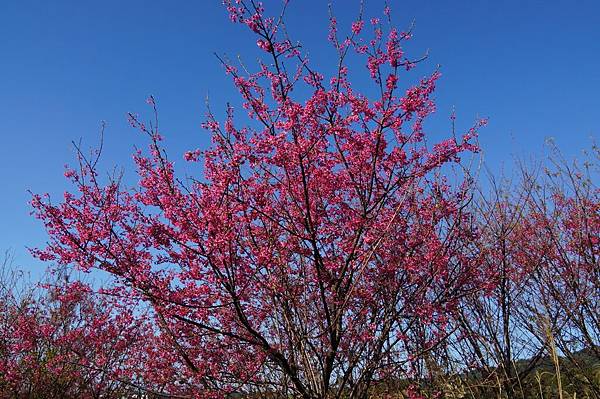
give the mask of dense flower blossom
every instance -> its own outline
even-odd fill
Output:
[[[339,40],[336,20],[331,20],[330,40],[339,57],[337,72],[327,81],[284,34],[280,18],[266,17],[260,3],[225,0],[231,21],[246,25],[258,38],[256,43],[264,51],[257,72],[240,72],[232,65],[224,64],[241,96],[248,121],[244,126],[231,106],[222,123],[210,112],[204,125],[213,135],[212,148],[202,152],[195,150],[183,154],[187,161],[203,160],[203,176],[185,183],[176,176],[175,163],[166,156],[156,124],[144,124],[137,115],[129,114],[130,123],[150,137],[149,152],[133,154],[140,181],[134,189],[126,189],[117,178],[103,184],[93,162],[80,155],[80,170],[66,173],[74,187],[58,205],[44,196],[35,195],[32,202],[37,217],[43,221],[51,238],[47,246],[34,252],[42,259],[87,270],[99,269],[110,274],[115,282],[104,290],[108,298],[145,303],[160,334],[160,348],[150,357],[157,370],[175,364],[189,391],[202,398],[236,392],[256,393],[262,387],[308,398],[324,397],[330,390],[349,391],[351,397],[364,397],[374,378],[395,377],[411,369],[415,353],[434,347],[446,333],[446,318],[456,310],[458,299],[486,283],[470,248],[474,232],[465,204],[468,200],[468,184],[454,188],[440,182],[441,168],[459,160],[463,153],[478,150],[474,140],[481,121],[461,137],[454,137],[428,147],[423,122],[435,109],[432,95],[440,73],[435,71],[414,86],[399,88],[399,75],[418,61],[406,58],[401,42],[410,38],[391,27],[387,39],[378,20],[372,39],[363,39],[362,19],[352,25],[352,37]],[[377,94],[372,97],[356,91],[350,81],[345,55],[352,49],[364,59]],[[156,113],[154,98],[149,103]]]

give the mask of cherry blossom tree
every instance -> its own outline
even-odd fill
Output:
[[[156,347],[155,336],[150,325],[142,319],[134,319],[128,309],[106,300],[96,294],[89,285],[79,280],[70,281],[67,274],[48,274],[40,284],[28,283],[16,270],[5,263],[2,269],[0,284],[0,398],[114,398],[137,394],[156,394],[167,392],[165,384],[161,386],[156,378],[149,378],[148,366],[153,364],[146,360]],[[168,367],[160,369],[171,385]]]
[[[600,271],[600,190],[597,185],[600,150],[594,145],[583,162],[567,161],[554,146],[549,159],[549,164],[542,172],[534,191],[527,204],[528,217],[523,222],[521,228],[531,237],[521,245],[518,252],[519,262],[531,270],[534,308],[529,311],[540,321],[538,336],[545,336],[570,367],[578,372],[575,378],[578,384],[587,388],[589,397],[600,397],[600,381],[590,364],[600,363]],[[526,178],[533,179],[530,172]]]
[[[383,18],[364,21],[362,13],[345,34],[339,33],[336,19],[331,16],[329,37],[335,57],[333,77],[326,78],[306,57],[300,44],[289,39],[284,22],[286,2],[280,16],[269,17],[258,2],[225,0],[231,21],[247,26],[255,37],[260,59],[254,72],[219,57],[244,102],[242,112],[228,105],[224,121],[208,110],[205,127],[213,135],[210,149],[192,149],[183,156],[198,171],[197,177],[179,177],[175,161],[167,156],[159,126],[155,98],[147,99],[155,115],[150,123],[131,113],[129,122],[149,137],[149,150],[133,154],[140,180],[129,188],[118,175],[104,182],[97,168],[97,158],[78,155],[79,166],[64,173],[74,186],[58,204],[45,195],[34,195],[32,203],[37,217],[44,222],[50,238],[47,246],[33,252],[41,259],[87,271],[99,270],[113,276],[112,284],[103,291],[118,306],[141,306],[151,314],[153,326],[160,330],[160,343],[152,355],[156,372],[150,378],[161,379],[160,368],[167,365],[176,370],[180,393],[206,398],[230,393],[291,395],[306,398],[343,397],[364,398],[379,380],[426,378],[431,371],[425,357],[451,332],[448,322],[461,298],[481,288],[488,280],[479,267],[472,216],[465,210],[470,199],[470,181],[443,177],[464,153],[476,152],[476,132],[486,121],[479,121],[461,136],[450,131],[446,140],[430,145],[424,122],[435,110],[432,94],[440,74],[437,69],[411,86],[405,83],[421,59],[404,55],[403,43],[411,38],[412,30],[400,31],[391,24],[391,11],[386,7]],[[350,82],[350,58],[365,61],[353,74],[364,74],[373,86],[361,93]],[[136,312],[130,310],[131,323],[136,323]]]
[[[476,239],[482,270],[487,270],[491,278],[489,288],[462,298],[459,312],[452,318],[458,334],[445,342],[446,352],[438,356],[453,366],[443,370],[445,379],[463,380],[454,385],[469,390],[474,397],[529,397],[543,388],[543,396],[557,396],[561,389],[558,380],[563,383],[570,395],[594,398],[600,397],[600,382],[594,370],[600,361],[599,350],[600,340],[598,320],[600,287],[598,278],[600,245],[599,192],[597,185],[599,152],[594,146],[582,162],[566,160],[552,144],[551,153],[533,166],[520,165],[516,179],[491,179],[485,185],[491,188],[491,193],[481,192],[473,203],[478,234]],[[543,385],[538,379],[543,375],[553,377]]]

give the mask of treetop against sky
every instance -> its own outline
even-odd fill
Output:
[[[3,2],[0,8],[0,49],[4,58],[0,66],[0,130],[5,144],[0,148],[0,172],[4,185],[0,206],[4,227],[0,233],[2,248],[14,247],[19,265],[35,265],[24,247],[43,244],[45,235],[40,225],[29,216],[28,189],[60,195],[66,187],[62,173],[65,162],[75,161],[71,140],[81,140],[84,148],[97,145],[101,121],[107,122],[102,163],[108,170],[118,164],[128,173],[134,169],[129,155],[140,135],[128,126],[126,112],[144,111],[144,99],[153,93],[158,103],[167,147],[174,160],[191,146],[205,148],[210,138],[201,128],[207,95],[216,113],[222,113],[226,102],[238,99],[213,52],[252,64],[256,58],[254,38],[240,35],[242,27],[229,23],[220,1],[186,1],[177,3],[130,1],[81,2],[68,0],[53,3],[38,1]],[[545,138],[551,135],[566,153],[575,155],[597,135],[597,114],[600,83],[597,46],[600,38],[599,20],[600,6],[595,1],[564,1],[448,2],[392,1],[394,23],[408,28],[414,20],[414,34],[406,49],[415,55],[428,53],[428,59],[406,79],[413,81],[441,67],[436,94],[437,112],[428,122],[429,134],[436,139],[445,137],[450,128],[449,116],[455,108],[459,127],[467,127],[478,117],[489,117],[489,124],[479,138],[486,160],[495,171],[514,154],[539,155]],[[326,41],[328,14],[327,1],[291,1],[286,20],[290,35],[301,41],[314,65],[324,65],[334,56]],[[359,9],[359,1],[335,1],[332,6],[341,30],[348,30]],[[367,18],[381,14],[382,2],[367,0],[364,13]],[[279,8],[279,1],[266,1],[268,9]]]

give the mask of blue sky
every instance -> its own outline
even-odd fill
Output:
[[[152,93],[158,100],[162,127],[169,153],[178,160],[184,150],[207,146],[209,136],[200,128],[207,94],[215,110],[237,96],[212,52],[242,57],[250,64],[258,54],[254,38],[244,28],[230,23],[219,0],[186,0],[170,1],[148,0],[60,0],[55,1],[9,0],[0,2],[0,177],[3,187],[0,197],[0,250],[13,248],[18,266],[38,272],[43,267],[29,256],[25,246],[43,245],[46,236],[41,224],[29,215],[28,191],[49,192],[57,199],[66,188],[62,165],[74,161],[71,141],[82,139],[85,147],[97,144],[100,121],[107,121],[102,169],[109,170],[116,164],[130,171],[133,145],[145,147],[145,139],[127,124],[125,112],[146,112],[145,98]],[[416,56],[429,49],[430,58],[409,76],[412,82],[441,65],[442,78],[436,93],[438,111],[430,125],[432,137],[445,137],[448,132],[448,115],[455,106],[460,126],[467,127],[479,115],[491,120],[479,137],[490,169],[498,170],[515,156],[541,156],[544,139],[551,136],[568,156],[576,156],[597,137],[600,83],[600,1],[418,1],[390,0],[396,24],[405,28],[415,19],[414,38],[407,49]],[[327,43],[327,1],[292,0],[288,12],[288,30],[309,52],[314,66],[327,65],[333,54]],[[333,6],[341,26],[348,26],[358,9],[358,0],[336,0]],[[366,17],[379,16],[383,0],[367,0]],[[267,9],[279,9],[280,1],[266,1]]]

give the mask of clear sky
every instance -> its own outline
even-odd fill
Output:
[[[43,245],[46,236],[41,224],[29,215],[28,191],[49,192],[58,200],[66,187],[62,166],[74,160],[71,141],[82,139],[85,147],[97,144],[100,121],[107,121],[103,167],[107,171],[116,164],[130,171],[133,145],[145,147],[145,138],[128,126],[125,115],[127,111],[146,112],[145,98],[152,93],[157,99],[168,151],[176,160],[184,150],[205,146],[209,137],[200,129],[207,93],[214,109],[237,97],[213,52],[243,57],[250,65],[256,56],[255,38],[239,26],[231,24],[219,0],[55,0],[1,0],[0,5],[0,174],[3,189],[0,198],[0,249],[13,248],[17,265],[29,270],[41,270],[41,265],[30,257],[25,246]],[[514,156],[541,155],[544,139],[551,136],[567,155],[575,156],[599,136],[600,84],[600,1],[511,0],[505,1],[464,1],[390,0],[396,24],[405,28],[413,19],[417,23],[409,50],[416,57],[429,48],[429,60],[410,74],[413,82],[440,64],[443,75],[437,89],[438,112],[430,126],[434,138],[448,135],[448,115],[455,105],[460,126],[467,127],[478,116],[489,117],[490,125],[482,131],[480,139],[488,165],[497,171]],[[327,1],[292,0],[288,12],[288,29],[294,38],[302,41],[315,66],[326,65],[334,57],[327,43]],[[348,26],[358,9],[358,0],[336,0],[333,5],[341,26]],[[366,17],[379,16],[384,0],[366,0]],[[267,10],[279,9],[280,1],[266,1]]]

